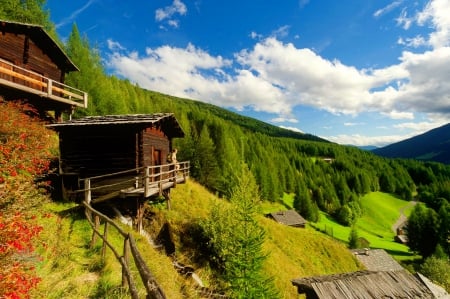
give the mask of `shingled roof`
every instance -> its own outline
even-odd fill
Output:
[[[175,117],[173,113],[156,113],[154,114],[138,114],[116,115],[93,116],[89,116],[77,119],[73,119],[65,122],[48,125],[48,127],[52,128],[58,131],[62,131],[68,128],[75,128],[91,126],[99,127],[100,126],[106,127],[113,126],[133,126],[146,127],[154,125],[161,126],[165,132],[169,133],[170,137],[184,137],[184,133]]]
[[[352,251],[357,259],[364,265],[367,270],[376,271],[399,271],[405,269],[383,249],[357,249]]]
[[[294,210],[287,210],[285,211],[280,211],[268,214],[267,216],[271,217],[272,218],[276,221],[282,224],[289,225],[287,226],[303,227],[306,225],[307,221],[299,214]]]
[[[330,299],[334,298],[361,299],[377,299],[384,298],[399,299],[412,298],[421,299],[436,298],[428,288],[409,272],[403,270],[401,271],[362,271],[340,274],[312,277],[297,279],[292,280],[292,284],[297,287],[299,294],[306,294],[306,299]]]

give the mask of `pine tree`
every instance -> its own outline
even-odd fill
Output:
[[[221,271],[221,275],[228,285],[229,295],[232,298],[278,298],[272,280],[264,275],[262,270],[266,255],[261,251],[265,236],[265,231],[257,222],[256,217],[258,213],[258,204],[260,200],[255,180],[247,166],[242,163],[242,169],[238,184],[233,190],[231,199],[232,207],[227,209],[217,206],[213,209],[210,219],[203,224],[206,235],[210,240],[209,244],[213,253],[213,259]]]
[[[352,226],[349,236],[349,243],[348,245],[350,249],[352,249],[359,248],[358,235],[358,234],[357,230],[355,226]]]

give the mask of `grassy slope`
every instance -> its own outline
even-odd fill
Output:
[[[359,237],[363,237],[369,241],[372,248],[382,248],[386,250],[396,258],[400,260],[414,258],[407,246],[395,242],[394,239],[395,234],[391,227],[396,221],[400,215],[400,210],[405,207],[409,207],[409,202],[397,198],[391,195],[379,192],[374,192],[364,196],[361,201],[364,211],[364,215],[357,221],[356,225]],[[331,218],[327,214],[322,214],[320,222],[315,225],[318,229],[332,233],[335,238],[347,242],[350,232],[350,228],[339,225]],[[411,209],[407,208],[404,212],[407,216]]]
[[[298,298],[296,290],[291,283],[291,279],[301,277],[323,274],[340,273],[360,269],[355,260],[343,244],[310,228],[304,229],[294,228],[278,224],[271,220],[261,216],[259,221],[266,231],[266,240],[264,247],[269,256],[265,266],[265,271],[274,277],[275,283],[283,298]],[[187,225],[200,218],[207,217],[210,207],[220,200],[206,191],[203,187],[191,180],[188,184],[178,186],[172,192],[172,210],[165,212],[167,218],[172,225],[174,235],[182,233]],[[176,252],[182,258],[190,255],[189,248]],[[200,273],[208,273],[205,269],[199,268]],[[221,204],[228,204],[224,200]]]

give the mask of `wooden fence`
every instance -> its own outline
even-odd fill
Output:
[[[92,248],[96,242],[98,237],[102,239],[103,242],[101,252],[103,260],[105,258],[106,250],[108,246],[122,267],[122,287],[128,287],[131,298],[135,299],[139,299],[138,291],[130,267],[130,253],[135,265],[138,270],[140,278],[146,290],[146,299],[165,299],[166,296],[150,271],[138,250],[134,239],[132,235],[122,230],[115,222],[105,215],[92,208],[87,202],[83,202],[87,219],[93,229],[93,233],[90,245]],[[108,240],[108,231],[110,227],[114,227],[124,240],[121,254]],[[102,233],[100,230],[100,223],[104,222],[104,229]]]

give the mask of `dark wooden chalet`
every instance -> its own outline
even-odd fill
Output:
[[[60,157],[59,172],[63,180],[64,190],[69,192],[88,188],[83,183],[83,179],[90,178],[92,183],[95,181],[96,185],[92,185],[92,200],[95,201],[95,196],[102,196],[106,194],[121,195],[142,195],[144,181],[162,181],[164,177],[155,177],[161,173],[169,170],[166,158],[172,147],[172,139],[185,136],[178,122],[172,113],[153,114],[94,116],[48,125],[59,133],[60,143]],[[121,180],[121,183],[104,189],[99,187],[100,185],[107,186]],[[143,180],[137,181],[134,177],[145,176],[144,171],[149,172]],[[186,175],[187,166],[183,164],[180,172]],[[145,197],[152,195],[148,189]],[[128,187],[133,187],[132,191]]]
[[[436,298],[429,288],[413,275],[405,270],[399,271],[360,271],[348,273],[302,278],[292,280],[292,284],[297,287],[299,294],[306,294],[306,299],[328,299],[337,298],[360,299],[372,299],[389,298],[396,299],[413,298],[417,299],[422,298],[427,299]]]
[[[288,210],[284,211],[280,211],[268,214],[266,216],[273,219],[279,223],[290,226],[304,228],[306,225],[307,221],[299,214],[294,210]]]
[[[75,107],[87,108],[87,93],[64,84],[65,75],[70,72],[79,71],[62,49],[41,26],[8,21],[0,20],[0,96],[7,100],[23,100],[34,106],[42,113],[52,110],[58,120],[63,112],[71,113]]]

